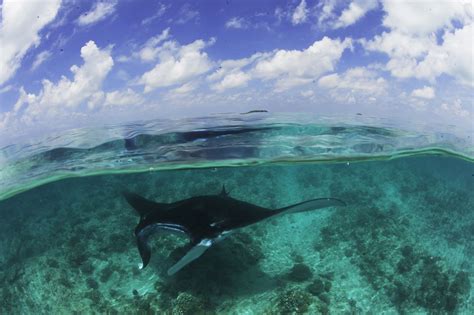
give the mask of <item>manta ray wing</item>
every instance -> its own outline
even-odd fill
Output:
[[[148,214],[152,212],[159,211],[164,211],[168,209],[169,205],[164,203],[158,203],[147,199],[137,194],[126,191],[122,192],[122,193],[128,203],[132,206],[142,219]]]

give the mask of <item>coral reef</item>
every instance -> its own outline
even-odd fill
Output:
[[[188,293],[183,292],[178,295],[173,303],[173,307],[172,312],[173,315],[185,315],[204,314],[206,309],[204,301],[201,299]]]
[[[312,302],[312,298],[310,294],[300,289],[291,289],[286,291],[282,293],[277,297],[276,306],[275,310],[277,314],[302,314],[308,311],[309,306]]]

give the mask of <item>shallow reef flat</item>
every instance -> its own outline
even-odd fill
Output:
[[[389,161],[325,164],[301,164],[147,172],[138,174],[104,175],[69,179],[49,183],[0,202],[0,314],[7,314],[354,314],[474,314],[474,194],[474,164],[454,158],[432,156],[404,158]],[[139,219],[121,195],[121,191],[130,190],[159,202],[171,202],[198,195],[219,193],[223,183],[232,197],[270,208],[278,208],[312,198],[331,196],[345,201],[348,206],[278,217],[240,230],[215,246],[174,276],[168,277],[165,272],[187,249],[187,239],[174,235],[158,235],[152,239],[153,254],[150,266],[138,271],[139,257],[132,232]]]

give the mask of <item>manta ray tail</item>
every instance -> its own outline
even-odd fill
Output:
[[[138,250],[142,260],[142,262],[139,267],[139,269],[143,269],[144,268],[149,264],[151,256],[151,251],[150,247],[148,243],[148,237],[145,235],[138,235],[136,239],[137,243]]]
[[[322,208],[330,207],[335,206],[343,206],[347,205],[341,200],[334,198],[319,198],[317,199],[313,199],[289,206],[275,210],[280,214],[284,214],[302,212],[314,210]]]

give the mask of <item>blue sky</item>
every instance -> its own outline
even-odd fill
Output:
[[[205,115],[220,112],[237,112],[263,108],[273,111],[300,111],[324,114],[353,114],[359,112],[370,115],[461,124],[472,128],[474,75],[473,62],[473,6],[471,1],[402,1],[369,0],[221,1],[88,1],[44,0],[16,1],[7,0],[1,3],[0,51],[0,131],[24,130],[62,125],[66,127],[96,123],[158,118]]]

